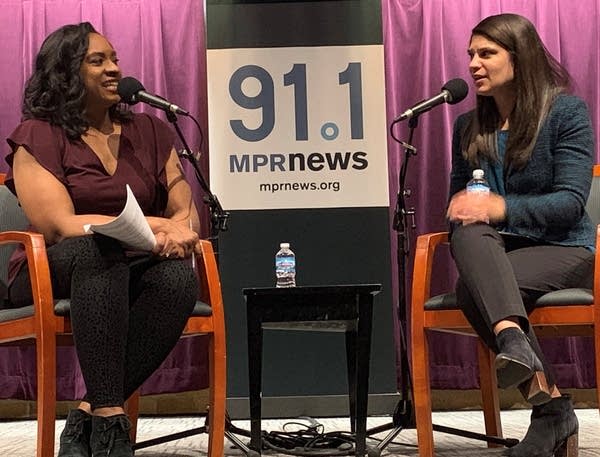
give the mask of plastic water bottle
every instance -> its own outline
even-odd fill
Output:
[[[490,189],[489,183],[487,181],[484,177],[484,171],[481,169],[475,169],[472,173],[472,179],[467,183],[466,188],[467,192],[471,193],[480,193],[485,195],[489,195]]]
[[[295,278],[296,270],[295,254],[290,248],[290,243],[280,243],[280,249],[276,254],[275,258],[276,282],[276,287],[292,287],[296,286]]]
[[[480,198],[485,198],[489,196],[490,192],[490,187],[488,182],[484,177],[484,171],[481,169],[475,169],[472,173],[472,179],[467,183],[466,187],[466,191],[471,194],[476,195]],[[479,220],[489,224],[489,219],[486,214],[483,213],[479,215],[478,221]]]

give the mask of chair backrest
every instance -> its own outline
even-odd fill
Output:
[[[29,224],[25,215],[16,198],[4,184],[5,175],[0,173],[0,232],[14,230],[26,230]],[[16,246],[14,245],[0,245],[0,300],[4,295],[4,291],[6,290],[8,270],[8,262],[10,257]]]
[[[600,165],[594,165],[593,170],[593,177],[592,184],[586,206],[586,210],[595,226],[600,225]]]

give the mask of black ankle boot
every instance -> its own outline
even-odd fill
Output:
[[[130,441],[129,432],[131,424],[126,415],[122,414],[107,417],[95,416],[92,417],[92,431],[90,443],[93,457],[133,457],[133,452]]]
[[[535,405],[546,403],[551,399],[542,363],[531,346],[528,338],[520,328],[510,327],[501,331],[496,338],[499,352],[495,360],[495,365],[497,373],[498,387],[505,389],[518,386],[526,400]]]
[[[92,416],[81,409],[74,409],[69,412],[64,429],[60,436],[60,447],[57,457],[91,457],[90,443],[90,439],[92,423]]]
[[[515,446],[506,450],[503,455],[514,457],[578,457],[578,421],[573,409],[569,395],[555,398],[545,404],[533,407],[531,417],[531,423],[523,440]]]

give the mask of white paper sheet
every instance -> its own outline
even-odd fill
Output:
[[[127,200],[124,208],[120,214],[112,221],[104,224],[85,224],[84,229],[86,233],[92,232],[102,234],[119,240],[125,247],[136,250],[147,251],[151,251],[154,247],[156,243],[155,237],[133,193],[127,184]]]

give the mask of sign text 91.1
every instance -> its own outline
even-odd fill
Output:
[[[262,109],[261,123],[257,128],[251,129],[245,126],[242,120],[238,119],[230,120],[230,124],[233,131],[240,139],[251,142],[263,141],[272,131],[275,124],[275,92],[273,79],[268,71],[259,65],[246,65],[237,69],[232,75],[229,82],[229,92],[232,99],[239,106],[246,109]],[[308,141],[308,115],[306,65],[295,63],[289,72],[283,75],[283,86],[293,86],[294,93],[295,137],[297,141]],[[349,106],[351,135],[351,139],[363,139],[363,115],[361,62],[350,62],[346,69],[338,74],[338,81],[339,85],[347,84],[349,88]],[[261,87],[259,93],[251,97],[242,92],[242,84],[248,78],[254,78],[259,81]],[[326,123],[321,130],[323,137],[327,126],[333,128],[337,131],[337,126],[333,123]],[[334,139],[330,136],[325,139]]]

